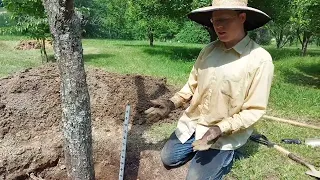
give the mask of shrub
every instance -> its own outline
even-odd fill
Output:
[[[193,22],[189,21],[187,22],[186,22],[178,34],[176,35],[175,40],[175,41],[187,43],[205,43],[205,44],[210,42],[210,37],[208,31],[201,26]]]

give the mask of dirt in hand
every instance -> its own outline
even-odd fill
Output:
[[[166,80],[137,75],[122,75],[106,72],[100,69],[88,68],[87,73],[87,79],[91,101],[93,145],[96,179],[118,179],[122,131],[125,107],[128,102],[131,106],[131,123],[128,141],[126,167],[125,175],[126,179],[185,179],[187,170],[186,166],[171,170],[166,170],[163,166],[160,159],[160,150],[166,141],[151,143],[143,137],[143,133],[150,128],[151,124],[156,123],[177,121],[183,111],[179,109],[172,113],[170,117],[160,122],[149,122],[139,125],[146,121],[143,111],[151,106],[150,100],[154,99],[171,97],[177,89],[166,84]],[[0,179],[29,179],[31,174],[46,179],[67,179],[63,156],[63,145],[61,127],[60,80],[57,68],[54,63],[37,68],[29,69],[5,78],[0,79]]]

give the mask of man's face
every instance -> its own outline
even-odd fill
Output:
[[[229,10],[220,10],[218,11],[214,11],[212,14],[211,22],[212,22],[214,29],[220,40],[220,41],[225,42],[229,42],[235,39],[239,36],[239,34],[243,32],[243,25],[246,19],[246,14],[244,13],[239,13],[235,11]]]

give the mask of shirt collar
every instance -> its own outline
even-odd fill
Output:
[[[216,46],[226,50],[229,51],[227,50],[233,49],[238,53],[239,53],[241,56],[244,51],[246,47],[250,41],[251,40],[249,36],[250,35],[246,35],[244,38],[233,47],[229,49],[226,49],[224,45],[220,40],[219,43],[216,44]]]
[[[250,39],[249,35],[246,35],[243,39],[234,46],[233,49],[241,55],[244,51],[250,40]]]

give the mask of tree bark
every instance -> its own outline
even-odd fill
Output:
[[[307,51],[307,47],[311,37],[311,33],[304,31],[303,35],[302,48],[301,52],[301,56],[306,56]]]
[[[154,35],[153,28],[150,28],[149,31],[149,35],[148,33],[149,39],[150,46],[154,46]]]
[[[283,41],[283,30],[281,29],[277,37],[276,36],[277,49],[280,49],[282,41]]]
[[[300,43],[303,44],[303,40],[302,42],[300,35],[300,31],[298,27],[297,32],[297,36]]]
[[[44,57],[47,63],[49,62],[49,61],[46,51],[45,40],[47,39],[43,38],[42,39],[42,47],[41,48],[42,52],[41,55],[43,52],[44,56]]]
[[[289,34],[288,31],[285,29],[290,28],[290,27],[283,25],[283,26],[281,25],[277,26],[273,25],[275,26],[274,28],[276,29],[272,30],[271,31],[272,35],[276,38],[276,43],[277,49],[283,48],[288,42],[292,42],[289,40],[291,40],[293,36],[292,37],[291,31]]]
[[[54,40],[53,48],[54,46],[55,57],[57,60],[60,73],[61,83],[61,99],[63,127],[64,141],[64,151],[68,175],[71,179],[88,180],[94,179],[94,170],[92,152],[92,137],[91,122],[90,99],[87,86],[83,58],[83,52],[81,40],[81,22],[80,15],[74,11],[74,0],[44,0],[43,3],[47,13],[51,33]]]

